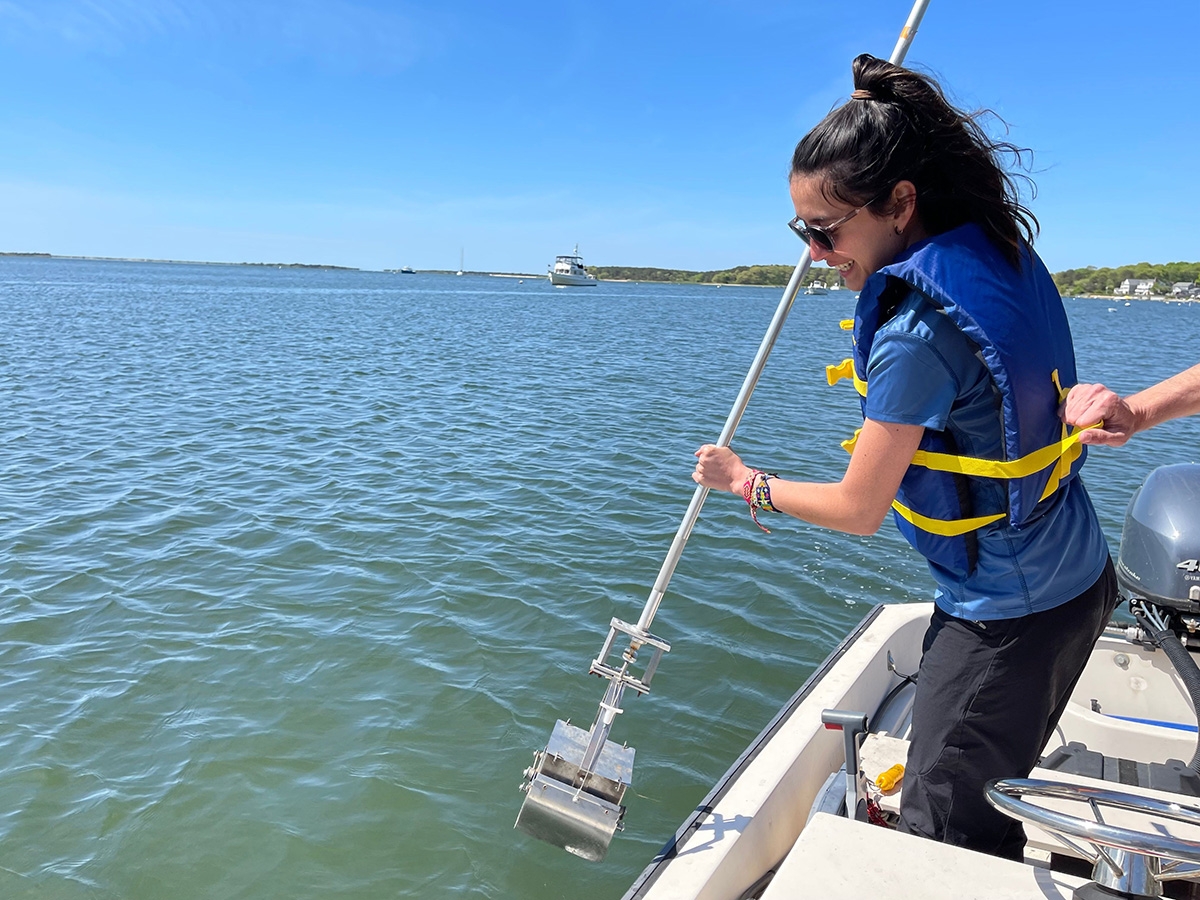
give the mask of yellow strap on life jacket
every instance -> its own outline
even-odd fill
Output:
[[[1016,460],[993,460],[919,450],[915,453],[912,464],[933,470],[996,479],[1013,479],[1026,477],[1037,473],[1063,459],[1079,441],[1082,429]],[[1079,457],[1077,451],[1073,458]]]
[[[826,365],[827,383],[832,386],[844,379],[851,379],[857,392],[865,398],[867,391],[867,383],[859,378],[854,368],[853,358],[848,358],[836,365]]]
[[[1093,425],[1080,429],[1052,444],[1046,446],[1019,459],[1010,461],[992,460],[918,450],[914,455],[912,464],[933,470],[982,477],[1001,479],[1022,478],[1036,473],[1056,462],[1060,463],[1060,471],[1054,473],[1061,478],[1080,454],[1081,450],[1078,445],[1082,432],[1099,426]],[[852,454],[862,429],[858,428],[850,439],[840,442],[843,449]]]
[[[995,460],[981,460],[968,456],[951,456],[947,454],[931,454],[920,449],[913,457],[913,466],[922,466],[942,472],[956,472],[966,475],[981,475],[985,478],[1019,478],[1036,473],[1051,465],[1055,467],[1038,502],[1054,493],[1084,449],[1079,443],[1079,437],[1086,431],[1099,427],[1099,423],[1075,430],[1070,434],[1065,421],[1057,441],[1016,460],[1006,462]],[[912,511],[897,500],[893,500],[891,508],[921,529],[950,539],[1003,519],[1006,514],[973,518],[931,518]],[[1058,403],[1066,400],[1069,390],[1062,388],[1057,369],[1049,374],[1058,393]],[[849,444],[858,439],[858,432],[854,432],[854,437]]]
[[[920,450],[915,453],[911,464],[937,471],[997,479],[1015,479],[1031,476],[1053,465],[1053,470],[1039,500],[1044,500],[1056,491],[1082,452],[1079,442],[1083,428],[1072,432],[1063,423],[1058,441],[1034,451],[1016,460],[993,460]],[[894,499],[892,506],[903,518],[924,531],[947,537],[960,536],[1005,518],[1007,513],[965,519],[945,520],[926,517]],[[861,396],[867,396],[867,383],[858,377],[852,358],[847,358],[839,364],[826,366],[827,383],[832,386],[845,379],[850,379]],[[1051,375],[1060,405],[1069,391],[1062,387],[1057,368]],[[841,442],[842,448],[852,455],[862,428],[856,430],[851,438]],[[855,320],[847,319],[838,323],[841,330],[853,330]]]
[[[854,449],[861,433],[862,427],[855,429],[855,431],[851,438],[845,440],[840,443],[841,447],[849,454],[853,455]]]
[[[1099,425],[1086,426],[1070,433],[1067,426],[1063,423],[1059,440],[1016,460],[991,460],[918,450],[911,463],[933,470],[996,479],[1015,479],[1035,474],[1052,465],[1056,466],[1038,500],[1044,500],[1055,492],[1082,452],[1080,437],[1083,432]],[[964,519],[946,520],[924,516],[896,500],[891,505],[903,518],[924,531],[947,537],[959,536],[1005,518],[1007,513]],[[861,428],[840,445],[851,455],[861,433]],[[1061,387],[1057,369],[1051,374],[1061,403],[1069,392]],[[828,368],[842,370],[853,361],[848,360],[840,366]]]
[[[927,532],[947,537],[956,537],[978,529],[1005,518],[1008,513],[1003,513],[966,519],[946,520],[930,518],[922,515],[901,504],[898,500],[894,500],[891,507],[900,515],[915,526]]]
[[[895,499],[891,505],[902,517],[922,530],[942,536],[951,537],[959,536],[1005,518],[1006,513],[967,519],[944,520],[927,517],[913,511]],[[1069,473],[1072,464],[1083,451],[1078,441],[1082,431],[1099,426],[1093,425],[1077,431],[1058,442],[1013,462],[1018,463],[1025,462],[1047,450],[1062,450],[1062,455],[1057,458],[1057,463],[1040,497],[1039,502],[1052,495],[1058,488],[1064,475]],[[974,462],[990,462],[985,460],[972,460],[963,456],[956,459]],[[988,477],[1024,477],[1020,475],[987,476]],[[938,469],[942,471],[966,471],[962,469]],[[1033,469],[1030,475],[1040,469]]]
[[[1057,489],[1063,477],[1068,475],[1074,462],[1078,459],[1082,452],[1082,448],[1075,443],[1063,448],[1064,452],[1050,478],[1040,499],[1045,499]],[[1052,379],[1058,394],[1058,400],[1060,405],[1065,401],[1069,393],[1069,389],[1064,389],[1060,382],[1058,370],[1052,371]],[[1060,444],[1068,439],[1068,427],[1064,422],[1061,427],[1061,433]],[[1077,435],[1090,428],[1098,427],[1100,423],[1085,428],[1077,429],[1072,436]]]

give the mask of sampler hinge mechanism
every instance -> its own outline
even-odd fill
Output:
[[[651,681],[663,654],[670,651],[670,645],[665,641],[634,625],[614,617],[611,621],[609,632],[598,656],[592,661],[589,672],[632,689],[639,694],[649,693]],[[644,645],[653,648],[650,657],[640,675],[633,674],[632,668],[637,661],[637,653]],[[628,647],[611,664],[608,658],[612,655],[614,644],[622,633],[630,638]]]

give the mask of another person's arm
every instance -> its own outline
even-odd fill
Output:
[[[866,419],[842,481],[835,483],[811,483],[772,478],[769,483],[772,505],[778,510],[819,526],[863,536],[875,533],[883,521],[917,449],[924,431],[924,426],[887,423]],[[712,489],[728,491],[742,497],[743,486],[754,470],[746,466],[731,448],[706,444],[696,452],[697,462],[693,480]]]
[[[1114,446],[1123,445],[1134,434],[1169,420],[1200,413],[1200,364],[1124,399],[1101,384],[1079,384],[1072,388],[1065,403],[1063,417],[1069,425],[1088,426],[1100,423],[1100,427],[1085,432],[1080,439],[1081,443]]]

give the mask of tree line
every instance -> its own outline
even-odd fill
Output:
[[[720,270],[700,271],[645,267],[590,266],[589,271],[601,280],[615,280],[649,282],[703,283],[774,286],[785,286],[795,267],[791,265],[749,265]],[[808,286],[815,282],[822,282],[828,287],[840,287],[843,281],[832,268],[809,269],[802,280],[802,286]]]
[[[1194,283],[1200,281],[1200,262],[1174,262],[1163,264],[1153,264],[1142,262],[1134,265],[1128,265],[1115,268],[1103,268],[1091,267],[1067,270],[1053,274],[1053,279],[1061,294],[1068,296],[1087,294],[1110,295],[1125,279],[1155,280],[1157,293],[1167,293],[1175,283],[1183,282]]]
[[[1200,283],[1200,262],[1175,262],[1160,264],[1141,263],[1112,268],[1087,267],[1054,273],[1052,277],[1061,294],[1068,296],[1091,294],[1110,295],[1126,279],[1156,280],[1158,293],[1168,293],[1173,284],[1181,282]],[[650,282],[702,283],[777,286],[785,286],[795,267],[788,265],[751,265],[719,270],[697,271],[648,267],[593,266],[588,269],[599,279]],[[843,287],[843,281],[833,269],[817,268],[808,270],[802,281],[804,287],[820,281],[830,288]]]

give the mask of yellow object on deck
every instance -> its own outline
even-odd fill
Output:
[[[900,783],[904,775],[904,765],[897,763],[884,771],[875,780],[875,784],[881,793],[889,793]]]

